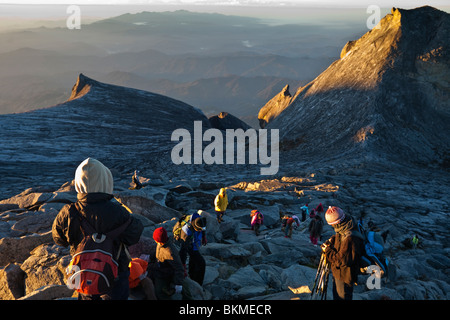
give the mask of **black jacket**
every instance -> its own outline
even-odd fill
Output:
[[[118,227],[127,222],[130,216],[132,220],[130,224],[114,243],[115,255],[117,254],[121,243],[127,246],[133,245],[139,241],[143,228],[142,223],[131,215],[120,203],[111,201],[114,196],[104,193],[77,194],[79,212],[98,233],[105,233]],[[70,251],[72,255],[83,238],[80,222],[80,218],[69,209],[75,204],[68,204],[62,208],[53,222],[52,231],[53,240],[57,244],[65,247],[70,246]],[[128,269],[129,259],[123,249],[118,260],[119,268],[119,272],[124,271]]]

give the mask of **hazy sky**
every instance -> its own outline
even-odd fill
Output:
[[[416,7],[424,5],[424,0],[338,0],[340,1],[332,0],[0,0],[0,4],[199,4],[203,5],[207,4],[222,5],[285,5],[289,4],[315,6],[325,6],[329,7],[334,6],[349,6],[366,7],[370,5],[377,5],[381,7],[400,7],[405,8]],[[449,0],[428,0],[425,4],[437,7],[444,6],[449,6]]]
[[[266,20],[269,23],[310,23],[321,24],[352,23],[364,24],[368,14],[367,9],[371,5],[378,5],[381,9],[382,17],[389,12],[392,7],[397,7],[407,9],[423,6],[425,3],[450,13],[450,0],[430,0],[426,2],[422,0],[0,0],[0,31],[5,30],[12,24],[16,27],[19,20],[61,20],[67,18],[67,5],[82,5],[83,21],[102,19],[116,16],[126,13],[136,13],[144,11],[151,11],[158,12],[182,9],[199,12],[215,12],[224,14],[254,17]],[[23,23],[21,26],[26,27]]]

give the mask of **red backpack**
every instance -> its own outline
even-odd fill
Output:
[[[115,229],[103,234],[97,233],[84,217],[74,207],[74,211],[81,221],[81,229],[83,233],[83,239],[78,246],[66,270],[69,276],[67,280],[67,285],[70,289],[74,289],[78,292],[87,295],[99,295],[107,293],[112,287],[114,281],[118,275],[118,265],[117,261],[120,255],[123,244],[122,243],[116,257],[113,257],[114,251],[113,241],[124,231],[131,221],[131,216],[127,222]]]

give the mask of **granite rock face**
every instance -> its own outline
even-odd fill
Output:
[[[2,151],[0,158],[2,181],[3,187],[12,188],[1,192],[6,193],[0,197],[5,198],[20,189],[24,190],[31,181],[33,185],[55,186],[71,180],[78,164],[88,157],[97,158],[112,170],[115,176],[124,172],[128,173],[138,169],[170,166],[170,150],[176,143],[171,141],[171,135],[174,130],[180,128],[192,130],[194,121],[202,121],[204,129],[210,128],[208,119],[201,111],[183,102],[164,96],[144,91],[102,83],[80,74],[68,100],[60,105],[25,113],[0,115],[0,147]],[[42,173],[48,174],[48,180],[42,181]]]
[[[285,148],[298,150],[295,154],[317,158],[334,158],[338,157],[363,159],[369,157],[425,164],[448,166],[450,138],[448,134],[450,127],[449,114],[450,110],[449,59],[450,42],[448,37],[450,26],[450,15],[431,7],[423,7],[409,10],[392,8],[392,13],[383,18],[378,25],[357,40],[348,42],[343,48],[340,59],[333,63],[313,81],[298,90],[281,113],[266,128],[278,128]]]
[[[261,128],[265,128],[267,124],[278,116],[283,110],[289,106],[293,98],[289,91],[289,85],[287,85],[282,89],[283,90],[265,104],[260,110],[258,114],[259,123]]]

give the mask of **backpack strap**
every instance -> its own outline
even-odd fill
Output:
[[[121,242],[116,256],[116,260],[117,262],[119,258],[122,251],[122,247],[124,251],[125,252],[127,257],[131,262],[132,258],[126,245],[122,242]]]
[[[69,210],[72,209],[71,211],[75,213],[79,217],[82,231],[85,237],[86,236],[90,236],[97,233],[97,232],[87,220],[80,212],[77,201]],[[128,227],[132,220],[131,215],[126,222],[118,227],[104,234],[107,237],[113,239],[117,237],[122,233],[124,232],[127,227]]]
[[[80,222],[81,229],[84,236],[89,236],[95,233],[96,233],[95,229],[89,224],[85,217],[84,218],[80,212],[80,210],[78,204],[78,202],[76,202],[72,205],[70,206],[69,211],[79,218]]]

